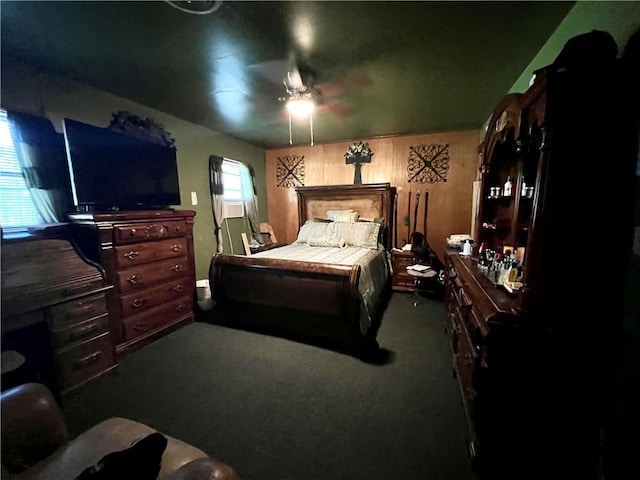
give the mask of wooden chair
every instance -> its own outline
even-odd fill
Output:
[[[274,231],[269,223],[264,222],[260,224],[260,232],[263,236],[263,240],[266,245],[273,243],[277,243],[277,240]]]
[[[250,256],[255,253],[279,247],[283,245],[278,243],[274,232],[269,223],[260,223],[260,231],[262,235],[264,244],[259,246],[251,246],[246,233],[241,233],[241,236],[246,256]]]
[[[252,254],[251,248],[246,233],[242,232],[241,235],[245,253],[246,256],[251,256]]]

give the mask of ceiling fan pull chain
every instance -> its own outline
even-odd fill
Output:
[[[291,118],[291,114],[289,111],[288,115],[289,121],[289,144],[292,145],[292,125]]]
[[[314,146],[313,126],[313,112],[311,112],[309,117],[310,119],[310,130],[311,142],[311,146]]]

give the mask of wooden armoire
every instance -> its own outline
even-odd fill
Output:
[[[554,63],[535,72],[535,81],[525,93],[507,95],[494,111],[481,147],[481,194],[472,255],[465,257],[456,252],[446,253],[446,301],[448,312],[446,328],[469,425],[468,447],[476,471],[488,479],[597,479],[605,461],[603,452],[615,394],[615,377],[620,353],[624,279],[632,244],[638,133],[637,84],[629,61],[618,55],[617,46],[610,34],[596,31],[570,39]],[[523,268],[522,287],[510,293],[477,267],[479,245],[492,250],[521,249]],[[509,176],[512,183],[511,192],[505,196],[503,186]]]

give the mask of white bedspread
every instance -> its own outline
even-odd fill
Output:
[[[295,243],[254,254],[254,257],[271,258],[343,265],[360,265],[361,271],[358,288],[364,308],[361,308],[360,323],[360,328],[363,335],[368,331],[372,324],[372,314],[377,301],[389,279],[390,271],[388,253],[381,247],[377,250],[352,246],[340,247],[313,247],[303,243]]]

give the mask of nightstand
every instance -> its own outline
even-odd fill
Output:
[[[415,258],[413,253],[409,251],[392,251],[392,268],[393,272],[392,283],[392,291],[414,292],[418,292],[418,286],[415,278],[407,273],[406,267],[415,263],[416,263]]]

